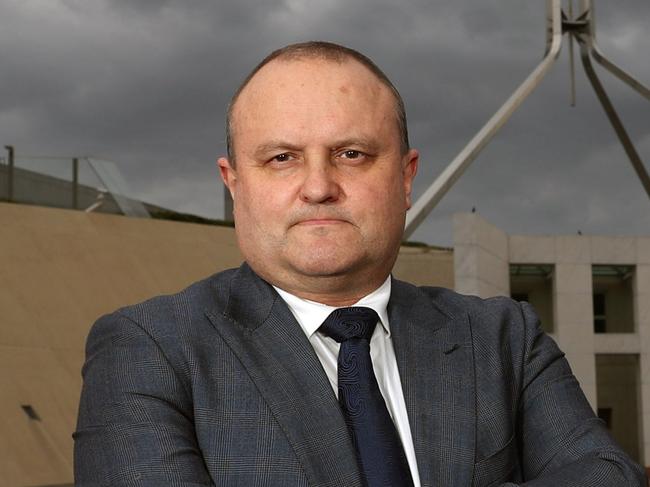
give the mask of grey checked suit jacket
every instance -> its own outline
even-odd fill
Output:
[[[245,264],[240,268],[219,273],[173,296],[158,297],[99,319],[88,336],[84,381],[75,440],[75,478],[78,486],[187,486],[362,486],[352,445],[334,393],[311,346],[283,300]],[[644,486],[644,475],[610,438],[600,420],[595,418],[567,364],[554,342],[542,333],[529,306],[503,298],[484,300],[437,288],[418,288],[394,279],[388,313],[422,485],[438,487],[515,485],[525,481],[527,486]]]

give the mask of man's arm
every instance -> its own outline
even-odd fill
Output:
[[[537,316],[528,303],[521,303],[521,309],[526,329],[522,384],[518,415],[519,442],[524,479],[534,479],[522,484],[529,487],[551,486],[555,487],[584,486],[646,486],[645,474],[613,440],[602,421],[595,416],[565,358],[551,338],[544,334],[539,325]]]
[[[109,485],[113,486],[132,485],[157,487],[204,486],[213,485],[206,468],[195,437],[191,397],[187,382],[177,373],[154,340],[135,322],[117,312],[103,317],[95,323],[87,340],[86,361],[83,371],[84,383],[82,391],[75,442],[75,485],[88,486]]]

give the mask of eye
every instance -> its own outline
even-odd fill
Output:
[[[358,159],[362,157],[363,153],[359,151],[355,150],[345,150],[341,155],[341,157],[348,159]]]
[[[284,153],[276,155],[270,160],[270,162],[274,162],[281,163],[290,161],[293,157],[289,154],[287,153]]]

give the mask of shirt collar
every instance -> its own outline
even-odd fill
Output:
[[[287,304],[289,308],[309,339],[315,333],[330,313],[340,307],[335,307],[304,299],[294,295],[275,286],[273,286],[278,293]],[[391,278],[389,275],[381,286],[352,305],[355,306],[363,306],[371,308],[378,314],[380,322],[386,334],[390,337],[390,331],[387,312],[387,307],[391,292]]]

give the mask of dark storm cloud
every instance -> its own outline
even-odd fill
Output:
[[[313,0],[238,1],[122,0],[11,0],[0,3],[0,142],[15,144],[19,153],[98,155],[117,162],[138,196],[164,206],[214,217],[221,216],[221,191],[213,159],[224,152],[223,113],[233,91],[250,69],[268,52],[287,43],[315,38],[342,42],[369,54],[398,85],[407,103],[412,144],[421,150],[422,164],[415,190],[417,197],[501,105],[543,57],[545,3],[504,0],[411,1],[369,0],[320,2]],[[509,232],[530,233],[650,233],[649,202],[586,79],[576,55],[578,107],[568,107],[567,39],[561,57],[538,90],[528,99],[413,237],[432,243],[450,244],[450,214],[476,207],[481,214]],[[642,0],[597,3],[598,40],[605,53],[647,85],[650,81],[650,4]],[[650,104],[598,66],[598,72],[644,160],[650,168]]]

